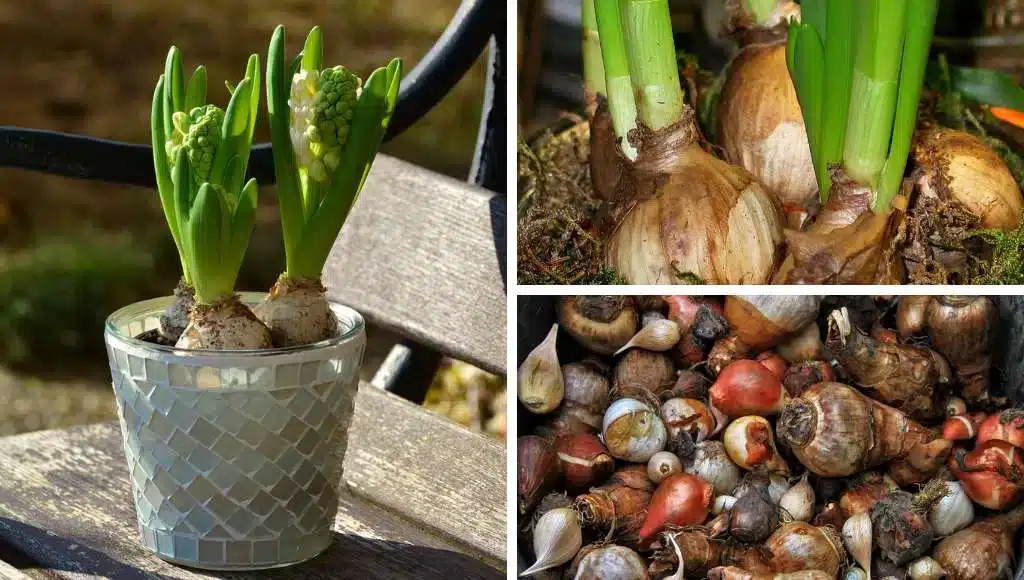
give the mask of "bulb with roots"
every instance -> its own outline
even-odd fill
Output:
[[[327,300],[324,287],[319,281],[288,277],[282,275],[262,302],[254,309],[257,316],[270,330],[274,346],[279,347],[299,346],[318,342],[335,336],[338,331],[338,322]]]

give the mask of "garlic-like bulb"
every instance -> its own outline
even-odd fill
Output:
[[[533,546],[537,559],[535,563],[520,574],[521,578],[538,572],[559,566],[571,560],[582,547],[582,531],[576,511],[570,508],[559,508],[547,511],[537,522],[533,531]]]
[[[925,556],[918,559],[911,563],[908,567],[907,573],[911,580],[938,580],[947,574],[946,572],[937,561],[930,557]]]
[[[564,381],[556,350],[558,324],[554,324],[546,337],[526,358],[518,368],[517,383],[518,398],[532,413],[543,414],[553,411],[562,401],[564,394]]]
[[[918,182],[921,197],[936,197],[943,203],[956,202],[981,220],[980,227],[1008,229],[1015,228],[1020,220],[1024,205],[1019,186],[1005,162],[998,154],[979,139],[967,132],[941,128],[922,132],[915,141],[914,161],[920,172]]]
[[[661,352],[669,350],[679,342],[681,335],[678,325],[672,320],[663,318],[653,320],[641,329],[624,345],[614,353],[616,356],[631,348],[641,348],[652,351]]]
[[[663,320],[667,317],[659,311],[655,310],[644,310],[641,316],[641,326],[644,327],[658,320]],[[634,297],[638,302],[642,297]]]
[[[684,464],[684,471],[701,478],[713,486],[715,494],[722,494],[731,495],[742,480],[742,473],[740,469],[729,457],[723,444],[718,441],[703,441],[695,445],[693,456],[687,459]]]
[[[645,463],[657,452],[663,450],[667,441],[667,431],[657,412],[646,404],[634,399],[624,398],[615,401],[607,410],[604,416],[602,427],[603,439],[611,455],[618,459],[638,463]]]
[[[784,510],[784,514],[788,514],[793,520],[808,522],[813,515],[815,502],[815,495],[812,487],[807,480],[807,474],[805,473],[798,483],[789,489],[782,497],[780,501],[780,507]]]
[[[649,580],[646,563],[636,552],[623,546],[611,545],[592,551],[580,561],[575,580]]]
[[[730,510],[735,505],[737,498],[730,495],[718,495],[713,502],[711,512],[714,515],[718,515],[727,510]]]
[[[637,332],[639,319],[633,298],[628,296],[572,296],[559,299],[558,319],[563,328],[579,343],[594,353],[608,355],[613,353],[623,345]]]
[[[722,440],[729,457],[736,465],[747,470],[765,470],[778,473],[789,474],[789,468],[776,450],[771,424],[763,417],[751,415],[739,418],[729,424],[722,436]]]
[[[786,44],[784,36],[782,41],[768,44],[752,44],[744,48],[730,64],[722,90],[718,113],[719,139],[729,160],[742,166],[753,174],[773,192],[784,205],[806,208],[817,198],[818,188],[806,132],[797,95],[786,64]]]
[[[960,482],[945,482],[946,494],[930,508],[928,515],[928,520],[937,536],[941,537],[950,535],[968,526],[973,522],[975,513],[973,503],[964,491]]]
[[[654,484],[658,484],[669,476],[682,472],[682,464],[679,458],[673,453],[666,451],[659,451],[652,456],[648,463],[647,470],[648,476]]]
[[[868,580],[870,580],[872,544],[872,522],[868,512],[861,512],[847,519],[842,528],[842,536],[844,544],[848,552],[867,574]]]

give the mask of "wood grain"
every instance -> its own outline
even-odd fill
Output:
[[[442,420],[384,391],[361,385],[344,477],[353,487],[343,491],[334,527],[336,539],[326,552],[310,562],[278,571],[260,573],[265,578],[500,578],[505,575],[492,566],[504,569],[504,460],[500,447]],[[7,543],[45,567],[59,579],[84,574],[113,578],[243,578],[243,574],[212,574],[171,565],[153,556],[140,544],[119,429],[115,422],[71,429],[40,432],[0,439],[0,543]],[[500,511],[472,521],[476,528],[468,534],[453,533],[457,526],[470,521],[469,510],[480,511],[479,496],[500,498]],[[440,441],[431,460],[409,451],[417,445],[398,450],[382,447],[401,441]],[[383,507],[366,499],[380,494],[370,487],[378,483],[392,494]],[[387,423],[388,437],[377,437],[381,416]],[[435,502],[430,510],[405,502]],[[481,462],[477,471],[464,462],[470,459]],[[397,478],[410,482],[409,490],[402,490]],[[385,465],[391,470],[389,479],[380,474]],[[460,488],[467,493],[461,499],[453,495]],[[499,503],[493,502],[483,509],[497,510]],[[447,470],[454,476],[445,484]]]
[[[501,375],[506,371],[506,299],[504,286],[506,201],[500,196],[393,158],[380,154],[325,266],[324,277],[330,297],[360,311],[373,322],[441,352]]]

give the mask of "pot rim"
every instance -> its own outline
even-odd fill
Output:
[[[137,318],[141,310],[150,309],[154,312],[159,312],[172,300],[174,296],[164,296],[140,301],[123,306],[109,315],[104,324],[104,333],[110,338],[122,343],[126,346],[150,350],[182,357],[261,357],[310,352],[325,349],[333,348],[357,338],[365,332],[365,320],[358,311],[329,299],[328,303],[344,331],[334,337],[314,343],[296,346],[264,349],[241,349],[229,350],[207,349],[187,349],[147,342],[122,332],[116,321],[123,319],[134,313]],[[240,291],[235,293],[247,305],[251,307],[261,302],[267,294],[266,292]]]

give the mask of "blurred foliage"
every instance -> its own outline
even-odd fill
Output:
[[[58,363],[71,364],[87,360],[103,360],[102,329],[106,316],[115,309],[153,294],[152,281],[154,257],[138,247],[130,234],[112,236],[79,236],[75,238],[52,239],[36,247],[0,257],[0,325],[0,363],[13,368],[41,371]]]
[[[498,377],[464,362],[448,359],[435,377],[423,404],[425,408],[450,419],[477,432],[481,432],[495,438],[504,439],[506,435],[506,383],[504,377]]]

